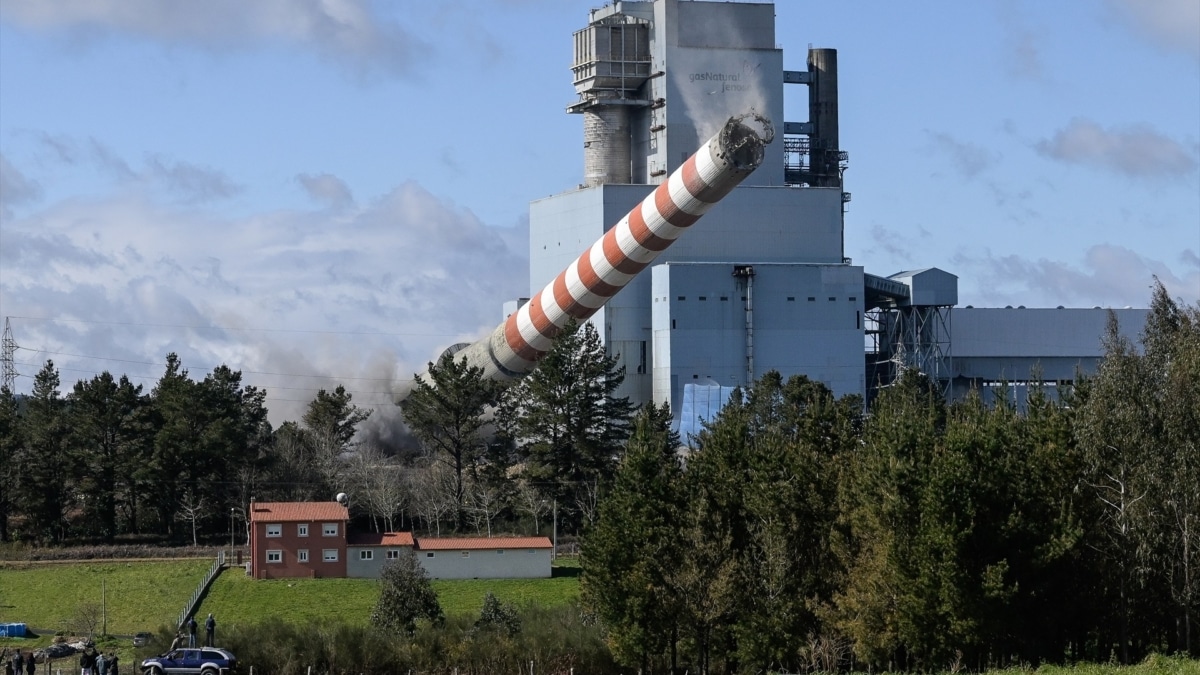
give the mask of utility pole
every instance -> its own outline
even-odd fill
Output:
[[[557,502],[556,498],[553,502],[553,524],[552,533],[553,539],[552,560],[557,558]]]
[[[107,636],[107,624],[106,601],[106,581],[102,576],[102,635]]]
[[[5,324],[2,341],[0,344],[0,361],[2,361],[2,381],[0,385],[11,393],[14,389],[16,375],[14,357],[17,346],[15,342],[11,328],[9,317],[5,317]]]

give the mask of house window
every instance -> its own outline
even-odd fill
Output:
[[[502,549],[498,550],[495,552],[500,555],[504,554],[505,551]]]
[[[364,550],[360,550],[360,560],[368,561],[369,560],[373,560],[373,550],[366,549]]]
[[[435,557],[435,553],[431,552],[427,552],[429,553],[426,553],[427,558],[433,558]]]
[[[309,553],[307,549],[299,549],[297,552],[297,558],[298,562],[305,563],[309,562]]]
[[[282,524],[266,524],[266,537],[280,537],[282,534]]]
[[[282,563],[282,550],[267,550],[266,553],[266,559],[267,563]]]
[[[461,553],[461,557],[464,558],[469,558],[471,552],[467,551],[462,551]]]
[[[534,554],[538,551],[535,549],[529,549],[528,548],[527,553],[532,554]]]
[[[389,549],[387,552],[387,559],[392,560],[399,559],[400,555],[400,550],[396,549]]]
[[[299,524],[297,527],[297,533],[299,537],[305,537],[309,536],[309,528],[308,524]]]
[[[328,537],[333,537],[338,535],[338,523],[324,523],[322,527],[322,532],[323,536]]]
[[[324,549],[323,552],[323,562],[338,562],[338,549]]]

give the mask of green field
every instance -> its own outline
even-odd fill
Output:
[[[172,623],[212,562],[205,560],[176,561],[59,563],[0,567],[0,622],[24,622],[31,627],[70,632],[80,626],[80,608],[88,605],[95,614],[103,606],[109,634],[126,635],[143,630],[154,630]],[[377,581],[364,579],[308,579],[256,581],[246,577],[240,568],[231,568],[217,577],[199,610],[202,615],[212,611],[221,625],[252,623],[266,617],[277,617],[289,622],[306,622],[329,618],[365,625],[378,596]],[[490,591],[503,601],[521,605],[535,603],[548,607],[565,604],[578,597],[577,566],[570,560],[564,560],[552,579],[438,580],[432,582],[447,616],[478,613],[486,593]]]
[[[366,624],[378,596],[378,581],[366,579],[326,579],[252,580],[236,569],[220,574],[202,605],[202,613],[212,612],[218,621],[230,624],[252,623],[264,617],[278,617],[289,622],[307,622],[327,618],[337,618],[353,624]],[[436,580],[432,583],[447,616],[478,613],[487,592],[491,591],[500,600],[520,605],[534,603],[544,606],[563,605],[578,597],[578,578],[573,576],[557,576],[550,579],[502,579]]]
[[[172,623],[211,565],[211,560],[173,560],[165,561],[53,563],[7,566],[0,567],[0,622],[22,622],[31,627],[68,632],[78,629],[79,624],[106,618],[108,634],[124,635]]]

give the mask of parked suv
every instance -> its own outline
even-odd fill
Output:
[[[146,659],[141,664],[141,670],[144,675],[227,675],[234,672],[236,665],[236,657],[227,650],[216,648],[187,648],[174,650],[163,655]]]
[[[137,632],[132,639],[132,643],[134,647],[143,647],[148,645],[152,638],[152,634],[149,632]]]

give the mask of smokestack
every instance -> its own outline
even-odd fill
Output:
[[[768,119],[753,112],[730,118],[723,127],[665,181],[527,303],[498,326],[491,335],[470,345],[454,356],[466,358],[469,365],[483,368],[485,377],[500,380],[516,379],[533,370],[541,356],[550,350],[554,339],[571,318],[582,321],[591,316],[725,195],[729,193],[762,163],[765,146],[773,140],[774,130]]]

